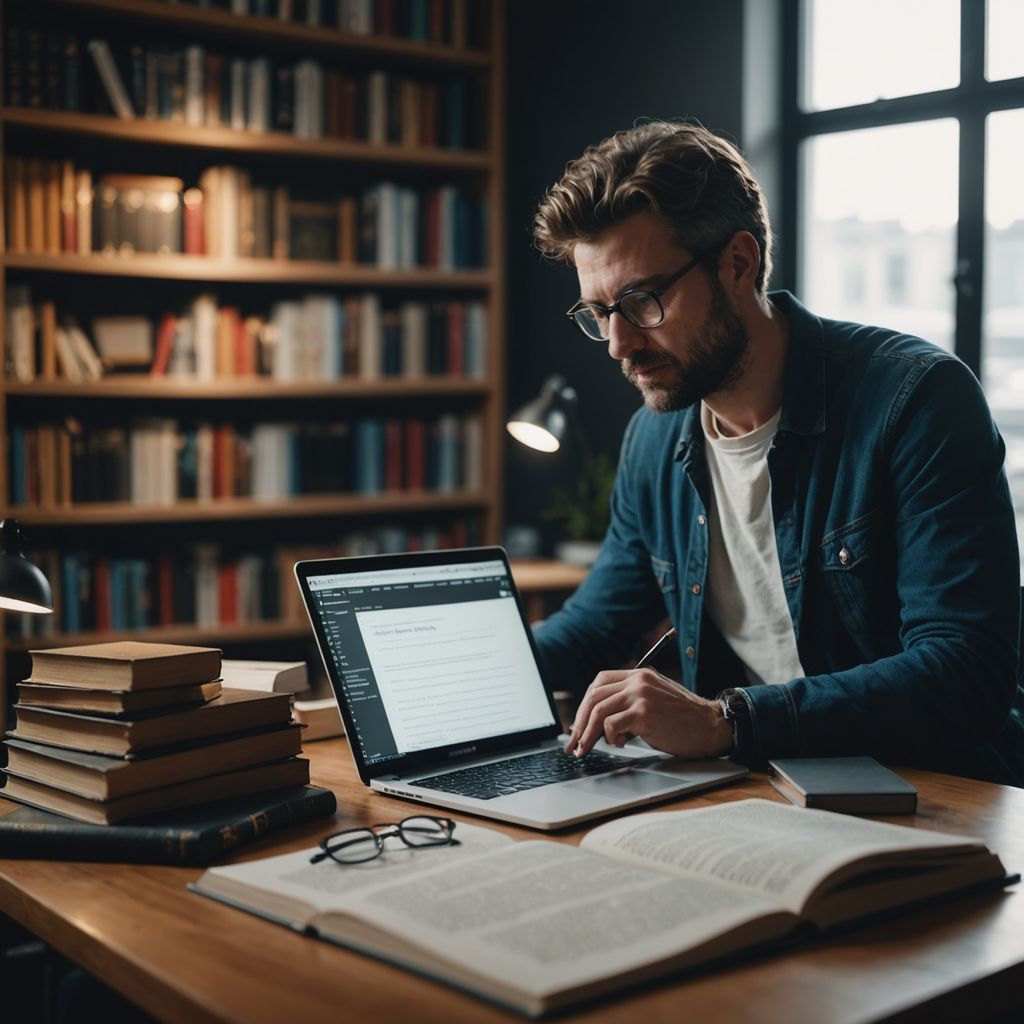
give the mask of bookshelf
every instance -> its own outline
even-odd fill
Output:
[[[137,637],[303,656],[309,635],[288,590],[290,558],[438,543],[495,542],[501,533],[504,297],[503,0],[248,0],[249,14],[233,13],[229,0],[198,3],[149,0],[0,0],[3,38],[0,108],[2,172],[4,374],[0,386],[0,510],[20,520],[58,595],[57,619],[42,636],[39,623],[5,623],[2,683],[23,674],[29,647]],[[186,369],[106,366],[98,380],[75,377],[63,345],[73,322],[102,355],[92,318],[148,319],[154,360],[168,319],[202,338],[193,302],[211,295],[218,325],[229,311],[236,325],[234,365]],[[248,494],[254,433],[266,425],[343,437],[351,472],[336,490]],[[138,477],[143,470],[132,448],[145,423],[159,418],[175,447],[172,496],[104,500],[93,485],[84,501],[76,476],[84,472],[77,438],[103,432],[122,438],[116,458]],[[150,252],[123,220],[113,241],[100,223],[102,187],[117,176],[176,181],[178,243]],[[342,346],[330,370],[280,371],[286,337],[282,310],[316,299],[347,320],[318,342],[304,326],[301,344]],[[229,482],[213,495],[183,475],[181,452],[211,423],[238,426],[231,455],[212,455]],[[164,600],[172,561],[214,580],[213,613],[181,612],[175,574],[173,612]],[[129,628],[108,613],[70,616],[65,605],[110,600],[109,588],[122,568],[130,582],[121,600],[145,605]],[[328,210],[330,255],[303,256],[296,224],[302,204]],[[132,118],[120,116],[89,43],[104,41],[132,102]],[[264,549],[256,574],[279,594],[236,597],[244,582],[229,575]],[[252,193],[269,196],[263,253],[251,239]],[[215,203],[242,217],[241,235],[225,242]],[[273,613],[216,615],[226,597]],[[189,242],[189,192],[200,195],[206,209]],[[286,475],[317,481],[300,446]],[[211,172],[234,174],[238,192],[214,193]],[[360,445],[363,424],[377,425],[372,457]],[[302,108],[300,88],[312,90],[313,130]],[[386,465],[373,467],[368,486],[361,465],[383,452]],[[125,210],[130,182],[111,200]],[[59,483],[44,485],[46,463]],[[379,209],[394,202],[391,222]],[[383,319],[372,329],[370,307]],[[422,451],[426,468],[411,465]]]

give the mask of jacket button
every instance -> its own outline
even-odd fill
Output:
[[[693,658],[695,655],[695,648],[692,646],[687,646],[685,649],[685,653],[688,658]]]
[[[701,514],[697,516],[697,521],[699,525],[704,526],[706,523],[706,519],[705,515]]]
[[[699,595],[702,589],[700,584],[694,583],[691,587],[691,592],[695,595]]]
[[[844,546],[839,553],[839,560],[841,564],[845,566],[849,564],[852,558],[852,554],[849,549]]]

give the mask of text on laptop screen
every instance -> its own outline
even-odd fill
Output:
[[[329,655],[337,671],[366,765],[377,764],[416,752],[546,727],[555,722],[503,561],[491,561],[319,575],[307,578],[314,610],[320,619]]]

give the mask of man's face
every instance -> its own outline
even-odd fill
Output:
[[[624,376],[639,389],[648,408],[658,413],[681,409],[734,387],[742,375],[748,344],[747,330],[718,279],[698,267],[671,285],[660,300],[665,312],[663,323],[653,328],[637,328],[616,311],[610,318],[609,356],[619,361]],[[599,234],[594,240],[576,244],[574,253],[582,300],[611,306],[627,289],[655,290],[694,256],[677,245],[660,219],[650,212],[641,212]]]

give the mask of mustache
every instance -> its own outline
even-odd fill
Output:
[[[680,364],[676,358],[668,353],[658,353],[642,350],[621,361],[621,370],[625,376],[630,377],[638,371],[661,365],[669,365],[679,368]]]

